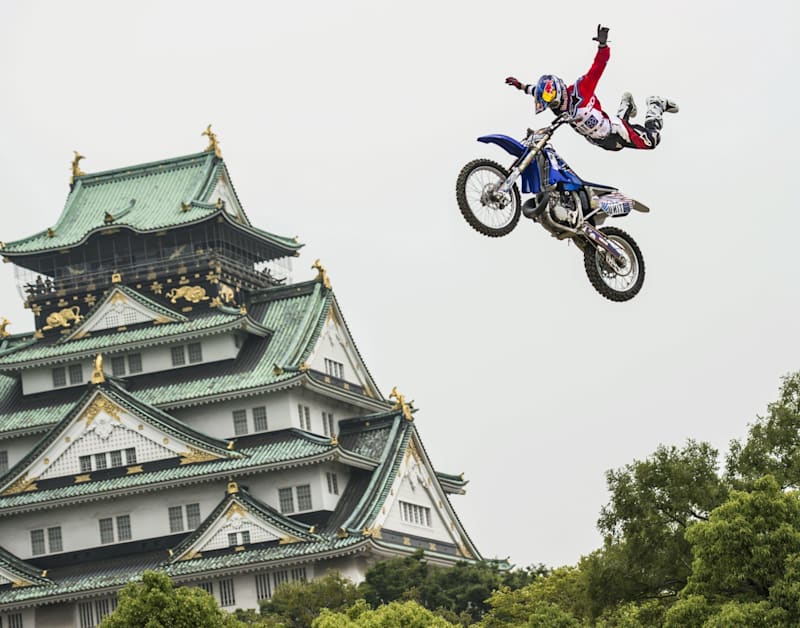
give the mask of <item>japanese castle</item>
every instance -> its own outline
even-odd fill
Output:
[[[0,243],[0,253],[13,267],[34,323],[32,332],[10,334],[8,319],[0,318],[0,627],[7,628],[92,627],[115,608],[117,591],[149,569],[165,571],[177,584],[201,587],[212,593],[224,609],[255,608],[283,582],[317,578],[332,569],[357,582],[374,561],[424,549],[429,563],[446,565],[481,558],[451,506],[449,495],[464,493],[464,477],[435,471],[414,424],[414,409],[396,389],[385,397],[371,376],[347,326],[325,268],[317,260],[307,281],[293,282],[288,271],[302,244],[252,226],[235,192],[215,135],[208,127],[209,146],[201,153],[96,173],[83,173],[76,152],[66,206],[53,225],[25,239]]]

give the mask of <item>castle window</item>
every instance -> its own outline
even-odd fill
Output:
[[[213,582],[208,581],[210,582],[203,582],[196,585],[198,588],[202,589],[208,593],[212,595],[213,595]]]
[[[312,503],[311,496],[310,485],[302,485],[296,487],[297,498],[298,504],[298,510],[302,511],[311,510],[312,508]]]
[[[92,457],[89,455],[84,455],[79,457],[80,469],[81,473],[87,473],[92,471]]]
[[[105,452],[100,454],[96,454],[94,458],[95,468],[97,470],[102,470],[107,468],[107,460]]]
[[[183,346],[171,347],[171,357],[173,366],[182,366],[186,363],[184,347]]]
[[[337,474],[332,472],[326,472],[327,484],[329,493],[336,495],[340,494],[339,493],[338,486],[338,481]]]
[[[224,579],[219,581],[220,606],[225,607],[235,606],[234,584],[233,579]]]
[[[45,529],[38,529],[30,531],[32,554],[35,556],[63,551],[63,546],[61,530],[61,526],[56,526]]]
[[[310,411],[309,406],[298,404],[298,414],[300,422],[300,428],[311,432]]]
[[[268,429],[267,417],[266,408],[263,406],[252,408],[252,412],[253,420],[254,431],[259,432],[267,431]]]
[[[294,512],[294,500],[292,488],[281,488],[279,491],[279,503],[280,513],[286,514]]]
[[[83,369],[81,364],[74,364],[69,366],[69,376],[70,384],[81,384],[85,383],[83,376]]]
[[[139,373],[143,371],[142,361],[142,357],[140,353],[135,353],[127,356],[128,362],[128,372],[131,374]]]
[[[415,525],[431,528],[431,510],[430,508],[407,502],[401,501],[400,500],[401,516],[402,521]]]
[[[112,468],[123,466],[122,451],[120,450],[116,450],[111,452],[110,453],[110,464]]]
[[[0,450],[0,473],[3,473],[7,471],[9,467],[8,452],[7,450]]]
[[[188,350],[188,355],[189,363],[197,363],[202,362],[202,347],[201,343],[190,343],[187,348]]]
[[[116,356],[111,358],[111,363],[112,375],[116,377],[120,377],[126,375],[125,360],[125,356]]]
[[[334,418],[333,413],[322,411],[322,418],[324,433],[327,436],[331,436],[331,437],[335,434],[334,429],[335,429]]]
[[[256,582],[257,600],[263,600],[270,599],[272,594],[269,575],[268,573],[256,574]]]
[[[297,567],[291,569],[291,579],[294,581],[306,582],[307,580],[306,567]]]
[[[239,435],[243,435],[248,433],[247,418],[245,410],[233,410],[233,416],[234,434],[238,436]]]
[[[324,359],[326,372],[329,376],[334,377],[340,379],[344,379],[344,374],[343,363],[326,358]]]
[[[100,624],[104,617],[112,613],[117,605],[117,601],[115,597],[86,602],[82,602],[78,604],[78,615],[80,628],[94,628]]]
[[[126,462],[127,465],[131,465],[136,464],[137,461],[136,456],[136,452],[135,448],[128,448],[125,450]]]
[[[168,512],[170,531],[172,533],[182,532],[184,529],[184,508],[186,516],[187,530],[191,530],[196,528],[201,524],[199,503],[194,503],[183,506],[174,506],[168,508]]]
[[[8,628],[23,628],[23,619],[21,613],[13,613],[5,616],[7,622]]]
[[[130,515],[121,515],[116,517],[116,541],[126,541],[132,538]],[[104,518],[99,520],[99,526],[101,543],[106,544],[115,542],[114,527],[114,518]]]
[[[57,367],[52,369],[52,378],[53,386],[57,388],[66,386],[67,382],[66,375],[66,371],[65,367]]]
[[[187,525],[189,530],[195,529],[200,526],[201,520],[199,503],[194,503],[185,505],[187,521]]]
[[[250,533],[247,529],[245,531],[229,533],[228,538],[229,546],[232,547],[249,544],[250,542]]]

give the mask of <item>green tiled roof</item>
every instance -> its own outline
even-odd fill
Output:
[[[123,490],[135,490],[164,483],[212,476],[233,475],[256,470],[262,467],[289,462],[298,463],[331,452],[334,448],[328,439],[295,430],[288,430],[270,443],[235,450],[244,457],[188,464],[113,478],[73,484],[59,488],[45,489],[0,497],[0,510],[9,508],[22,507],[58,500],[83,498]]]
[[[10,256],[29,254],[60,249],[78,244],[95,231],[107,229],[106,214],[113,216],[113,227],[126,226],[138,232],[152,232],[202,221],[218,214],[228,216],[223,209],[207,203],[215,182],[225,170],[224,163],[210,151],[191,155],[80,176],[76,178],[60,217],[51,227],[29,237],[6,244],[2,252]],[[266,239],[289,254],[301,247],[293,239],[276,236],[254,228],[245,223],[235,223],[245,231]],[[188,204],[190,209],[183,211]]]
[[[242,320],[243,316],[237,311],[221,308],[217,308],[193,319],[160,324],[146,324],[133,326],[129,329],[122,331],[103,331],[77,339],[52,342],[43,340],[0,356],[0,369],[7,367],[16,369],[34,365],[39,361],[47,361],[48,364],[61,362],[83,355],[92,355],[102,351],[110,353],[129,350],[133,344],[138,346],[160,344],[173,341],[177,336],[188,335],[193,337],[221,331],[225,328]]]

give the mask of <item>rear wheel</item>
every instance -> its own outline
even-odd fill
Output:
[[[518,223],[521,211],[520,196],[518,189],[515,184],[508,193],[498,192],[499,188],[508,176],[508,172],[500,165],[490,160],[480,159],[466,164],[459,174],[456,185],[456,195],[459,208],[466,221],[477,231],[489,237],[498,237],[506,235],[512,231]]]
[[[594,245],[587,245],[584,249],[584,262],[586,273],[593,287],[603,296],[613,301],[622,302],[633,298],[640,290],[643,284],[645,273],[645,267],[642,254],[638,246],[631,236],[622,230],[614,227],[604,227],[599,230],[622,251],[623,260],[619,262],[609,253],[601,247]]]

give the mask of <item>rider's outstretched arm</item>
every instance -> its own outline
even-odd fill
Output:
[[[587,73],[578,79],[580,86],[581,94],[588,95],[593,93],[610,57],[610,49],[607,45],[608,28],[598,25],[597,34],[593,40],[598,42],[598,48],[592,65]]]

